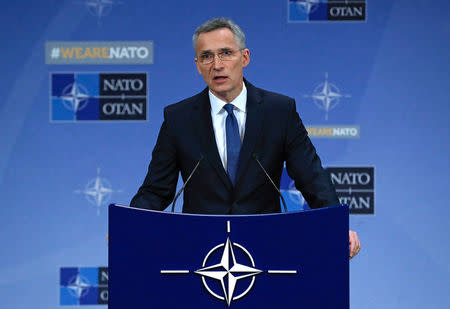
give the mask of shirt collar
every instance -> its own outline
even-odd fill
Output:
[[[246,111],[247,94],[247,90],[245,84],[246,83],[243,83],[243,87],[241,93],[229,104],[232,104],[239,110],[245,113]],[[209,90],[209,92],[208,90],[211,107],[212,115],[216,115],[220,113],[222,110],[224,105],[228,104],[227,103],[217,97]]]

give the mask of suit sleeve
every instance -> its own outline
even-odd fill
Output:
[[[174,196],[178,179],[179,169],[176,158],[176,152],[175,141],[173,137],[170,133],[165,110],[164,115],[164,121],[161,127],[156,144],[152,153],[152,159],[149,165],[147,174],[142,185],[130,203],[130,207],[158,210],[164,210],[170,203]]]
[[[311,208],[317,208],[339,204],[334,186],[331,182],[330,176],[322,167],[321,162],[302,122],[296,110],[295,102],[293,99],[290,103],[286,131],[285,148],[287,174],[295,181],[296,188],[300,191]]]

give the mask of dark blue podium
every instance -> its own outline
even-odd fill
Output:
[[[169,213],[137,209],[111,204],[109,210],[109,309],[176,308],[212,309],[217,308],[284,308],[345,309],[349,307],[348,206],[337,206],[308,211],[277,214],[242,216],[216,216]]]

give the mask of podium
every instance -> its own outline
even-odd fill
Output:
[[[176,308],[214,309],[219,308],[282,308],[349,309],[349,283],[348,206],[334,206],[311,211],[256,215],[199,215],[162,212],[138,209],[117,205],[109,205],[109,309]]]

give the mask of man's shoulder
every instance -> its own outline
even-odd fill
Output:
[[[294,101],[294,99],[286,95],[272,91],[267,90],[259,88],[256,88],[260,90],[263,95],[263,98],[267,100],[275,100],[280,101],[280,100],[284,102],[285,101]]]
[[[295,100],[289,96],[279,93],[260,88],[254,86],[247,82],[247,88],[249,92],[249,95],[254,97],[258,101],[265,103],[263,105],[267,108],[284,109],[292,107],[294,105],[295,107]]]
[[[193,108],[197,108],[197,107],[200,103],[206,99],[205,96],[207,97],[207,89],[204,89],[204,90],[190,97],[184,99],[175,103],[169,105],[164,108],[164,112],[167,113],[173,114],[184,113],[192,109]]]

